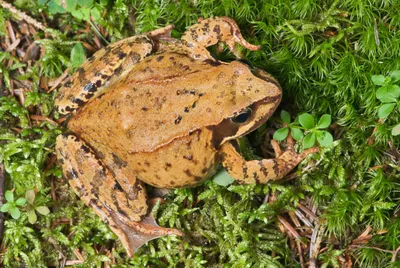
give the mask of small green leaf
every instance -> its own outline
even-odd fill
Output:
[[[380,87],[376,92],[376,98],[380,100],[381,102],[386,103],[394,102],[396,101],[396,97],[392,94],[392,91],[395,90],[391,87]]]
[[[66,3],[66,10],[69,12],[71,12],[75,10],[76,8],[77,1],[75,0],[67,0]]]
[[[93,5],[93,0],[80,0],[79,3],[80,6],[89,8],[90,7]]]
[[[394,136],[396,136],[400,134],[400,124],[398,124],[392,128],[391,134]]]
[[[71,66],[75,68],[80,66],[85,60],[85,52],[83,47],[81,43],[77,43],[73,48],[71,51]]]
[[[16,207],[12,207],[9,212],[12,218],[17,219],[19,218],[21,214],[19,209]]]
[[[12,204],[10,203],[6,203],[2,205],[0,209],[0,211],[4,213],[4,212],[8,212],[12,206]]]
[[[85,7],[80,9],[83,15],[83,20],[89,21],[90,19],[90,8],[87,8]]]
[[[27,200],[24,198],[18,198],[15,203],[17,206],[21,206],[25,205],[25,204]]]
[[[72,12],[71,10],[71,15],[80,20],[82,20],[84,16],[84,14],[80,11],[82,10],[73,10]]]
[[[400,80],[400,70],[395,70],[397,71],[393,71],[390,76],[393,82],[396,82]]]
[[[317,136],[316,136],[318,141],[320,145],[324,147],[328,147],[332,145],[333,143],[333,138],[331,134],[327,131],[318,131]]]
[[[27,201],[29,204],[33,204],[35,197],[35,191],[33,190],[27,190],[25,194],[25,197]]]
[[[320,129],[328,128],[330,126],[331,122],[331,115],[327,114],[324,114],[320,119],[317,125],[317,128]]]
[[[291,127],[290,129],[292,137],[293,137],[293,139],[297,140],[301,140],[304,136],[302,130],[299,128]]]
[[[299,116],[299,121],[302,126],[306,129],[309,130],[313,128],[314,128],[315,124],[314,117],[311,115],[307,113],[305,113]]]
[[[234,180],[225,169],[223,169],[215,175],[213,179],[213,181],[217,184],[225,187],[233,183],[234,181]]]
[[[61,13],[65,13],[66,11],[62,6],[58,4],[54,1],[50,1],[48,5],[48,9],[50,13],[54,14]]]
[[[280,115],[283,122],[288,123],[286,124],[290,124],[291,120],[290,118],[290,114],[287,111],[283,110],[281,111],[281,115]]]
[[[379,118],[386,118],[394,109],[396,105],[396,103],[386,103],[388,104],[384,104],[379,108],[378,113]]]
[[[40,5],[40,6],[45,4],[50,0],[38,0],[38,5]]]
[[[273,138],[274,140],[281,141],[285,139],[288,135],[289,131],[288,127],[284,127],[279,129],[274,133]]]
[[[41,214],[42,215],[46,215],[50,213],[50,211],[48,207],[46,206],[39,206],[35,208],[37,212]]]
[[[95,21],[99,20],[101,18],[101,14],[99,10],[96,8],[92,8],[94,9],[90,9],[92,10],[90,11],[92,19]]]
[[[308,133],[303,140],[303,148],[306,149],[310,148],[314,146],[316,140],[316,136],[314,132],[310,132],[312,133]]]
[[[12,191],[8,190],[5,192],[5,199],[9,202],[13,202],[14,200],[14,195]]]
[[[397,85],[389,85],[388,87],[388,91],[391,95],[397,99],[400,95],[400,87]]]
[[[37,216],[34,210],[30,210],[29,212],[28,210],[28,219],[29,223],[34,224],[35,224],[37,220]]]
[[[372,78],[372,82],[376,85],[383,85],[385,81],[385,76],[381,75],[373,75]]]

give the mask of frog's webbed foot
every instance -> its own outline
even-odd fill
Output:
[[[318,147],[314,147],[306,150],[301,153],[296,153],[294,149],[292,137],[289,135],[287,142],[287,149],[282,152],[277,142],[272,139],[271,143],[277,157],[273,159],[268,159],[247,161],[238,153],[233,145],[229,142],[221,146],[221,161],[223,165],[227,170],[230,175],[236,179],[238,183],[244,184],[257,183],[265,183],[271,180],[277,180],[282,178],[301,162],[307,155],[318,152]]]
[[[228,17],[216,17],[214,18],[200,20],[199,23],[192,26],[183,34],[181,39],[194,58],[201,59],[213,59],[205,48],[221,42],[224,42],[236,57],[241,58],[235,45],[237,43],[250,50],[257,50],[261,48],[261,46],[251,44],[244,39],[236,22],[232,19]]]
[[[120,217],[116,212],[110,211],[110,214],[114,222],[109,222],[110,227],[120,240],[122,244],[126,250],[129,256],[132,257],[137,249],[138,249],[149,241],[163,236],[172,235],[182,236],[184,234],[182,232],[176,229],[160,227],[156,222],[152,215],[149,215],[140,222],[126,221]]]
[[[151,216],[143,219],[147,213],[147,200],[145,187],[142,182],[134,177],[124,178],[124,170],[111,172],[107,167],[113,168],[110,158],[99,159],[91,148],[83,141],[72,135],[67,134],[61,135],[57,138],[56,147],[57,156],[62,166],[63,174],[68,180],[71,186],[85,204],[92,208],[99,217],[109,225],[112,230],[118,237],[129,255],[132,256],[135,250],[148,241],[166,235],[183,235],[180,231],[174,229],[164,228],[157,225]],[[121,184],[113,175],[120,175]]]

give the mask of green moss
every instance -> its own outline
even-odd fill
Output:
[[[168,194],[168,204],[155,207],[154,212],[161,225],[179,228],[187,234],[182,238],[166,237],[155,240],[140,249],[134,259],[128,259],[118,240],[108,228],[90,209],[83,206],[60,176],[60,170],[52,161],[55,138],[62,131],[49,122],[33,123],[28,115],[38,115],[57,119],[53,105],[54,94],[48,94],[39,87],[39,78],[59,77],[70,64],[71,50],[77,42],[91,42],[96,32],[81,33],[89,24],[68,12],[53,15],[46,4],[22,0],[15,3],[19,8],[32,11],[31,15],[41,20],[38,11],[42,11],[49,25],[63,33],[54,39],[46,39],[40,31],[36,37],[46,49],[42,58],[28,66],[22,65],[18,59],[3,51],[0,56],[3,91],[9,91],[9,78],[33,82],[32,91],[26,94],[25,106],[20,105],[16,97],[0,97],[0,160],[5,164],[7,189],[14,189],[17,197],[24,197],[26,190],[37,189],[42,204],[51,208],[51,213],[40,217],[35,225],[28,224],[26,212],[17,220],[11,219],[7,213],[3,244],[6,250],[2,258],[4,266],[18,267],[23,263],[29,267],[45,267],[58,264],[60,251],[66,260],[76,260],[78,250],[85,260],[81,267],[100,266],[103,261],[129,267],[300,267],[299,258],[289,239],[278,227],[278,216],[294,210],[299,201],[308,200],[316,207],[320,223],[326,230],[322,237],[322,245],[327,249],[318,256],[319,264],[337,267],[345,256],[361,267],[381,267],[390,265],[392,256],[390,252],[400,246],[398,217],[400,192],[398,158],[395,150],[400,147],[400,137],[391,135],[391,128],[399,122],[399,109],[395,109],[387,118],[379,123],[378,109],[382,103],[376,98],[377,86],[372,83],[372,75],[389,75],[400,68],[400,3],[396,1],[359,1],[353,0],[331,1],[302,0],[238,1],[166,1],[144,0],[93,1],[91,7],[108,12],[93,24],[108,31],[104,37],[111,42],[134,34],[141,33],[173,23],[176,27],[171,35],[178,37],[200,17],[229,16],[237,21],[246,39],[255,44],[262,44],[262,49],[254,52],[242,51],[255,66],[263,68],[275,76],[281,84],[284,91],[284,98],[280,107],[294,116],[306,112],[319,117],[326,113],[331,115],[335,126],[329,129],[336,140],[331,148],[326,148],[298,167],[297,180],[276,184],[221,187],[211,181],[197,188],[176,190]],[[264,151],[264,134],[282,126],[277,112],[267,124],[241,142],[249,158]],[[365,230],[367,225],[371,226],[371,238],[360,244],[351,244]],[[0,14],[0,25],[9,18],[9,12],[2,10]],[[217,56],[225,60],[232,60],[234,56],[225,51]],[[263,203],[266,195],[277,198],[274,203]],[[305,235],[303,243],[309,245],[311,240]],[[4,36],[5,28],[0,27],[0,35]],[[19,73],[19,68],[25,68],[24,76]],[[51,193],[58,197],[54,201]]]

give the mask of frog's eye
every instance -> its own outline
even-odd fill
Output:
[[[244,59],[241,59],[237,60],[245,64],[252,70],[255,68],[253,64],[248,60]]]
[[[246,122],[250,117],[252,113],[252,110],[250,108],[246,108],[238,114],[231,118],[230,118],[233,123],[238,124],[242,124]]]

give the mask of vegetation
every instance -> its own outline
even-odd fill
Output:
[[[210,0],[187,1],[133,0],[38,1],[16,0],[12,4],[51,30],[44,31],[6,8],[0,9],[0,37],[2,49],[0,56],[0,157],[6,172],[6,200],[0,209],[4,212],[5,226],[0,257],[5,267],[39,267],[73,265],[80,267],[100,267],[105,264],[127,267],[301,267],[319,265],[323,267],[388,267],[400,265],[400,258],[397,254],[400,248],[400,169],[399,164],[400,122],[400,5],[399,1],[315,0],[224,1]],[[203,185],[192,189],[178,189],[169,193],[165,204],[158,204],[152,209],[160,225],[181,229],[187,234],[183,237],[165,237],[150,242],[139,250],[133,259],[128,258],[116,236],[91,210],[82,204],[62,177],[54,155],[55,138],[64,131],[62,121],[54,108],[53,100],[62,77],[79,66],[84,59],[102,46],[128,36],[149,31],[172,23],[176,26],[171,35],[177,38],[200,17],[229,16],[237,21],[245,38],[253,43],[262,45],[262,49],[254,52],[241,50],[242,55],[255,66],[265,69],[278,79],[284,91],[284,99],[274,116],[264,126],[239,141],[245,158],[273,157],[269,143],[272,135],[284,145],[284,140],[291,132],[298,150],[311,147],[317,140],[321,151],[305,160],[296,171],[280,181],[262,185],[237,185],[223,172]],[[213,52],[218,58],[228,61],[235,57],[227,51],[214,47]]]

